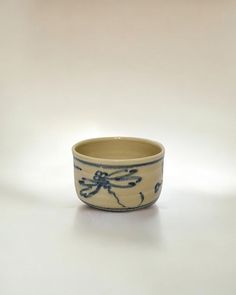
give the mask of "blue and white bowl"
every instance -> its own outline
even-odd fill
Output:
[[[129,211],[144,208],[151,205],[156,202],[160,195],[163,181],[163,172],[164,150],[163,145],[155,141],[146,139],[127,137],[104,137],[85,140],[74,145],[72,149],[74,160],[74,173],[76,192],[81,201],[92,207],[103,210],[114,211]]]

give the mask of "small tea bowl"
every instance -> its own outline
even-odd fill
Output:
[[[160,195],[163,179],[163,171],[164,149],[163,145],[155,141],[140,138],[126,137],[104,137],[85,140],[74,145],[72,149],[74,160],[74,175],[76,192],[81,201],[92,207],[103,210],[114,211],[129,211],[147,207],[155,203]]]

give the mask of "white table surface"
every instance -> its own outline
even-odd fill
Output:
[[[235,78],[236,74],[236,4],[232,1],[103,1],[21,1],[13,0],[0,2],[0,34],[1,38],[0,99],[0,295],[18,295],[127,294],[236,295],[236,183],[235,179],[236,155],[236,124],[235,120],[236,100]],[[122,135],[152,138],[161,141],[166,148],[163,192],[157,204],[147,209],[128,213],[109,213],[88,208],[77,199],[73,185],[72,144],[86,137]]]

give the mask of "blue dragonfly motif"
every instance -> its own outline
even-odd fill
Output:
[[[115,198],[117,202],[120,206],[125,207],[125,205],[121,203],[117,195],[113,190],[115,188],[132,188],[143,179],[139,176],[135,175],[138,171],[137,169],[121,169],[114,172],[110,173],[98,170],[95,173],[92,179],[83,177],[79,180],[79,184],[83,187],[80,191],[80,195],[86,198],[92,197],[98,193],[102,188],[107,190],[109,194],[110,194]],[[140,192],[141,204],[144,198],[143,194]]]

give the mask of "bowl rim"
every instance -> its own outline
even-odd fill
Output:
[[[87,161],[93,163],[101,163],[101,162],[105,164],[123,164],[123,165],[131,163],[135,164],[142,163],[150,162],[160,160],[164,158],[165,150],[164,146],[159,142],[158,141],[140,137],[117,136],[116,136],[109,136],[105,137],[98,137],[82,140],[76,143],[72,146],[72,152],[75,159],[76,160],[83,161]],[[135,141],[139,141],[147,144],[151,144],[161,149],[161,151],[160,152],[150,156],[141,157],[137,158],[119,159],[115,159],[101,158],[85,155],[76,151],[76,148],[81,145],[87,143],[97,142],[101,141],[105,141],[106,140],[120,140]]]

